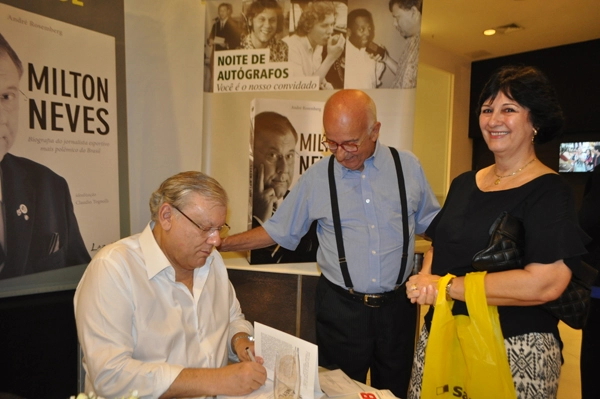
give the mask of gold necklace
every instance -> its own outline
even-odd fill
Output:
[[[512,173],[507,175],[501,176],[496,173],[496,166],[494,166],[495,174],[497,178],[494,183],[496,185],[497,185],[501,182],[500,181],[502,178],[511,177],[515,175],[520,172],[529,165],[537,159],[535,158],[533,158],[533,159],[523,166],[516,171]]]

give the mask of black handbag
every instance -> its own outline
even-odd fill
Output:
[[[575,329],[582,329],[586,324],[591,304],[591,293],[592,285],[595,280],[598,271],[590,265],[581,260],[578,270],[572,269],[573,273],[570,282],[565,290],[558,299],[544,304],[543,306],[566,324]]]
[[[504,210],[498,217],[492,225],[489,231],[490,239],[488,247],[478,252],[473,256],[472,265],[475,269],[481,271],[496,272],[521,268],[523,267],[523,258],[524,238],[525,234],[523,224],[517,219]]]
[[[524,267],[524,240],[525,232],[521,221],[504,210],[492,225],[490,229],[490,240],[487,248],[476,253],[473,258],[472,264],[475,269],[481,271],[495,272],[516,269]],[[589,313],[591,301],[591,288],[598,271],[586,263],[581,261],[579,265],[572,269],[572,277],[564,292],[555,300],[544,304],[542,306],[566,324],[575,329],[580,329],[584,327]]]

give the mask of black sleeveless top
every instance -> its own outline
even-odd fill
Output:
[[[490,227],[502,211],[507,211],[523,222],[526,236],[525,251],[525,265],[533,262],[547,264],[563,259],[568,266],[580,261],[580,256],[586,252],[585,245],[590,238],[579,228],[572,192],[570,188],[560,175],[552,174],[543,175],[519,187],[501,191],[487,192],[482,191],[476,186],[475,172],[471,171],[458,176],[452,183],[445,204],[425,233],[433,240],[434,253],[431,273],[442,276],[449,273],[459,276],[475,271],[471,265],[472,255],[488,246]],[[558,319],[539,306],[498,306],[503,334],[505,338],[533,332],[552,332],[559,340],[558,327]],[[465,302],[456,301],[453,310],[454,314],[467,314]],[[424,319],[429,329],[434,310],[432,306]]]

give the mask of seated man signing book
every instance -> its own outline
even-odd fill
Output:
[[[226,229],[227,194],[217,181],[199,172],[184,172],[166,179],[150,198],[151,221],[142,233],[131,236],[102,248],[92,260],[77,288],[74,300],[78,336],[83,352],[83,363],[86,373],[86,390],[108,398],[121,397],[137,389],[141,398],[174,398],[249,394],[264,384],[267,375],[260,358],[254,363],[246,349],[253,353],[254,345],[250,339],[253,329],[243,315],[220,254],[213,248],[222,242],[219,233]],[[228,365],[228,360],[241,361]]]

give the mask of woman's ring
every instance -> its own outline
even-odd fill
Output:
[[[411,291],[414,291],[418,289],[417,285],[415,284],[414,283],[411,287]]]

